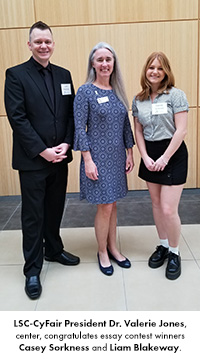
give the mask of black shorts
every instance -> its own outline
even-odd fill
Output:
[[[141,159],[138,176],[144,180],[148,182],[167,185],[178,185],[183,184],[186,182],[188,167],[188,152],[184,140],[178,149],[170,159],[168,163],[163,171],[153,172],[155,171],[149,171],[144,164],[143,160]],[[150,157],[155,161],[163,154],[170,143],[171,139],[168,139],[160,141],[145,141],[147,152]]]

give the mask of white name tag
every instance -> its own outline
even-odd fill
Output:
[[[152,104],[152,115],[165,114],[167,114],[167,103],[154,103],[156,104]]]
[[[71,95],[72,94],[71,89],[71,84],[66,84],[68,83],[64,84],[61,84],[61,89],[62,95]]]
[[[97,98],[97,100],[99,104],[107,102],[109,102],[109,100],[108,96],[104,96],[106,97]]]

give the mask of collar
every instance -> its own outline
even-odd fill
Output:
[[[31,60],[36,67],[38,71],[41,71],[43,69],[48,69],[51,73],[51,65],[52,64],[48,63],[47,67],[44,67],[32,57],[31,56]]]

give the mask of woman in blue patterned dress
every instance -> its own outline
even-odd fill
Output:
[[[174,77],[168,60],[165,54],[161,52],[154,52],[148,58],[143,68],[141,79],[142,91],[134,98],[132,106],[135,126],[135,131],[136,141],[142,158],[139,170],[139,177],[146,181],[151,196],[154,219],[160,240],[159,244],[149,259],[149,266],[152,268],[157,268],[161,266],[167,258],[166,277],[173,280],[179,277],[181,273],[181,259],[179,251],[179,243],[181,228],[181,224],[178,212],[179,203],[184,184],[186,182],[188,163],[188,153],[184,140],[187,130],[187,120],[188,104],[186,96],[184,92],[174,87]]]
[[[119,252],[116,245],[116,236],[117,214],[116,201],[125,196],[127,192],[127,182],[126,175],[132,171],[134,165],[132,149],[134,141],[128,115],[128,103],[121,77],[118,61],[115,52],[109,44],[103,43],[98,43],[92,50],[89,56],[87,78],[86,83],[79,88],[75,97],[74,106],[75,129],[74,146],[74,150],[81,150],[80,181],[80,199],[86,198],[90,203],[97,204],[97,211],[95,219],[95,230],[98,246],[98,251],[97,255],[100,270],[106,275],[112,275],[113,271],[113,267],[110,262],[110,259],[114,260],[118,265],[124,268],[129,268],[131,265],[130,261]]]

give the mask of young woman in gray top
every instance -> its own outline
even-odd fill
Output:
[[[169,62],[165,54],[161,52],[154,52],[148,57],[142,71],[141,80],[142,91],[135,96],[133,100],[132,111],[134,119],[135,133],[136,140],[141,156],[141,161],[139,171],[139,177],[145,180],[151,197],[154,219],[160,241],[155,251],[149,259],[149,266],[152,268],[158,268],[163,264],[166,258],[168,258],[168,262],[166,270],[166,277],[172,280],[178,278],[181,273],[181,259],[179,251],[179,244],[181,224],[178,212],[178,207],[181,195],[187,175],[188,161],[188,153],[184,140],[187,130],[187,120],[188,104],[186,96],[184,92],[174,87],[175,81]]]

